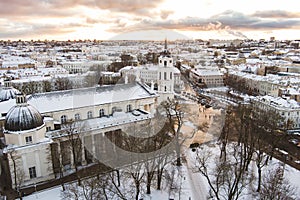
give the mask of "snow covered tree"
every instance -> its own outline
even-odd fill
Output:
[[[82,180],[82,183],[79,185],[77,182],[71,183],[66,184],[66,190],[61,192],[61,196],[65,199],[73,200],[74,199],[88,200],[101,199],[109,200],[112,199],[120,199],[124,200],[127,199],[126,195],[120,190],[124,190],[125,189],[120,187],[115,183],[113,170],[109,172],[106,172],[96,177],[90,177]]]
[[[297,199],[296,197],[295,188],[292,187],[288,180],[284,178],[284,169],[283,165],[269,171],[263,177],[261,189],[259,193],[260,195],[260,199],[263,200],[271,200],[269,199],[276,200],[290,200]]]
[[[213,155],[207,146],[203,146],[197,151],[196,162],[196,166],[200,173],[204,176],[208,183],[210,188],[211,197],[212,197],[218,200],[235,200],[239,199],[245,189],[252,183],[254,179],[251,173],[247,172],[246,152],[243,145],[239,145],[235,143],[228,144],[226,149],[227,159],[219,158],[218,155]]]
[[[164,110],[168,121],[167,121],[169,129],[169,130],[173,136],[175,141],[175,149],[177,158],[176,163],[177,166],[181,166],[182,165],[181,160],[181,146],[183,142],[182,141],[182,133],[180,132],[183,124],[183,121],[184,113],[178,101],[168,99],[167,101],[162,102],[162,106]]]
[[[84,126],[85,125],[80,122],[74,122],[70,121],[63,124],[62,125],[61,130],[62,128],[62,133],[66,139],[65,141],[67,149],[64,150],[68,151],[68,149],[71,153],[71,163],[73,163],[75,170],[75,171],[79,185],[80,185],[81,180],[80,179],[79,171],[78,167],[82,164],[82,147],[83,149],[82,142],[80,132]]]

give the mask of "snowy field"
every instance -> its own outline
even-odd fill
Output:
[[[175,183],[181,188],[179,193],[177,188],[176,192],[166,189],[162,191],[156,190],[153,187],[151,195],[143,194],[139,197],[145,200],[165,200],[172,199],[177,200],[181,199],[192,200],[196,199],[199,200],[205,200],[209,187],[207,183],[205,178],[197,171],[195,160],[196,152],[189,150],[186,153],[186,157],[187,161],[182,167],[178,168],[175,167],[175,171],[171,172],[170,174],[174,173],[176,178]],[[59,186],[54,188],[33,194],[24,198],[24,200],[32,200],[36,199],[51,200],[58,200],[63,199],[61,194],[61,187]],[[286,164],[284,175],[289,181],[296,189],[297,196],[300,195],[299,179],[300,181],[300,171],[291,167]],[[280,161],[273,159],[270,163],[264,170],[265,171],[274,168],[280,164]],[[216,146],[210,146],[210,150],[212,151],[214,155],[218,155],[220,149]],[[239,199],[252,199],[249,195],[244,195]],[[253,163],[251,167],[256,167]]]

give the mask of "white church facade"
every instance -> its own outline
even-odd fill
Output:
[[[114,133],[134,124],[144,123],[152,118],[159,96],[148,88],[138,83],[109,86],[45,93],[36,94],[26,97],[22,95],[17,95],[15,99],[7,100],[11,102],[15,100],[15,104],[11,109],[7,108],[7,113],[2,113],[2,120],[4,120],[4,130],[5,142],[7,146],[4,151],[8,158],[12,184],[12,186],[18,185],[22,187],[53,179],[62,171],[66,171],[74,169],[74,160],[69,142],[70,138],[66,134],[69,130],[68,124],[77,124],[73,131],[80,134],[80,151],[77,156],[78,165],[84,166],[93,162],[98,159],[95,155],[99,154],[99,148],[93,148],[87,149],[86,146],[101,146],[97,143],[104,137],[105,133]]]

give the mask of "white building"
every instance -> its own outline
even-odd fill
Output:
[[[201,87],[209,87],[207,88],[214,87],[219,87],[224,86],[224,80],[223,82],[224,77],[223,73],[222,73],[217,69],[202,69],[196,68],[191,70],[189,75],[192,81],[196,84]]]
[[[66,135],[64,124],[70,122],[76,122],[80,123],[80,127],[76,127],[76,130],[81,129],[81,132],[73,132],[80,134],[82,147],[78,162],[81,167],[96,160],[91,155],[96,155],[101,145],[96,143],[102,141],[105,133],[110,132],[121,131],[126,127],[131,126],[137,123],[143,123],[149,120],[152,116],[151,112],[155,110],[158,96],[139,83],[119,85],[104,87],[97,87],[55,92],[35,94],[28,97],[28,102],[23,95],[18,95],[16,99],[11,99],[0,103],[0,108],[2,117],[1,120],[4,121],[4,133],[7,146],[4,152],[8,155],[8,159],[13,186],[16,180],[22,186],[24,186],[53,179],[60,171],[59,170],[63,164],[63,172],[74,168],[74,161],[72,158],[72,153],[66,142],[69,138]],[[92,143],[95,147],[87,150],[86,147],[91,147]],[[11,109],[7,105],[13,106]]]
[[[174,66],[174,62],[172,57],[165,44],[165,50],[158,59],[158,65],[153,65],[153,64],[134,67],[135,66],[127,66],[121,69],[120,68],[120,72],[122,77],[136,77],[136,80],[151,86],[152,89],[157,91],[160,96],[161,101],[166,100],[168,97],[173,98],[174,96],[174,92],[176,89],[179,90],[181,89],[183,84],[180,77],[181,75],[179,70]]]
[[[300,107],[299,103],[292,99],[284,99],[280,97],[274,97],[266,95],[267,96],[260,96],[256,97],[252,100],[255,106],[261,109],[266,110],[271,110],[275,111],[284,118],[286,124],[288,121],[293,122],[293,127],[290,129],[299,129],[300,127]]]
[[[90,68],[90,67],[94,64],[86,60],[76,60],[72,61],[64,60],[60,62],[60,63],[64,69],[65,69],[71,73],[75,74],[78,73],[86,73]]]
[[[233,80],[237,83],[242,83],[244,87],[248,88],[249,91],[253,91],[258,94],[261,95],[268,95],[276,97],[278,97],[279,93],[279,88],[287,88],[291,86],[298,87],[299,87],[300,83],[300,79],[299,77],[291,76],[281,76],[270,74],[266,76],[264,76],[237,71],[231,70],[228,73],[228,79]]]

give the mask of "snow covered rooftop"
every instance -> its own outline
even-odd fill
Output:
[[[60,91],[45,93],[41,93],[35,94],[28,96],[27,103],[35,107],[40,113],[44,113],[57,111],[69,109],[79,108],[89,106],[105,104],[125,101],[138,99],[142,99],[147,98],[156,97],[156,94],[149,91],[143,86],[137,83],[130,83],[132,84],[127,84],[108,86],[97,87],[77,89],[72,90]],[[10,108],[16,104],[15,99],[4,101],[5,102],[0,102],[0,113],[7,113]]]
[[[260,96],[256,97],[256,101],[258,101],[265,104],[269,105],[277,109],[300,109],[300,107],[299,103],[292,99],[287,99],[287,100],[280,97],[274,97],[266,95],[267,96]]]
[[[191,70],[192,72],[200,76],[222,76],[223,74],[218,70],[196,70],[195,69]]]
[[[120,69],[119,72],[128,71],[136,72],[141,71],[150,71],[157,72],[160,67],[161,69],[161,66],[152,64],[145,64],[147,65],[137,66],[139,67],[133,66],[126,66]],[[172,67],[173,73],[178,73],[179,75],[180,71],[180,70],[175,67]]]
[[[28,57],[15,56],[11,56],[5,55],[3,59],[2,67],[16,67],[20,64],[32,64],[36,63],[35,61]]]
[[[117,85],[113,86],[101,87],[86,88],[73,90],[53,92],[47,93],[34,94],[28,98],[28,103],[36,107],[41,113],[45,113],[50,112],[62,110],[78,108],[88,106],[94,105],[98,105],[110,103],[119,102],[130,100],[148,98],[156,95],[148,92],[148,90],[139,84],[135,83],[133,84]]]

